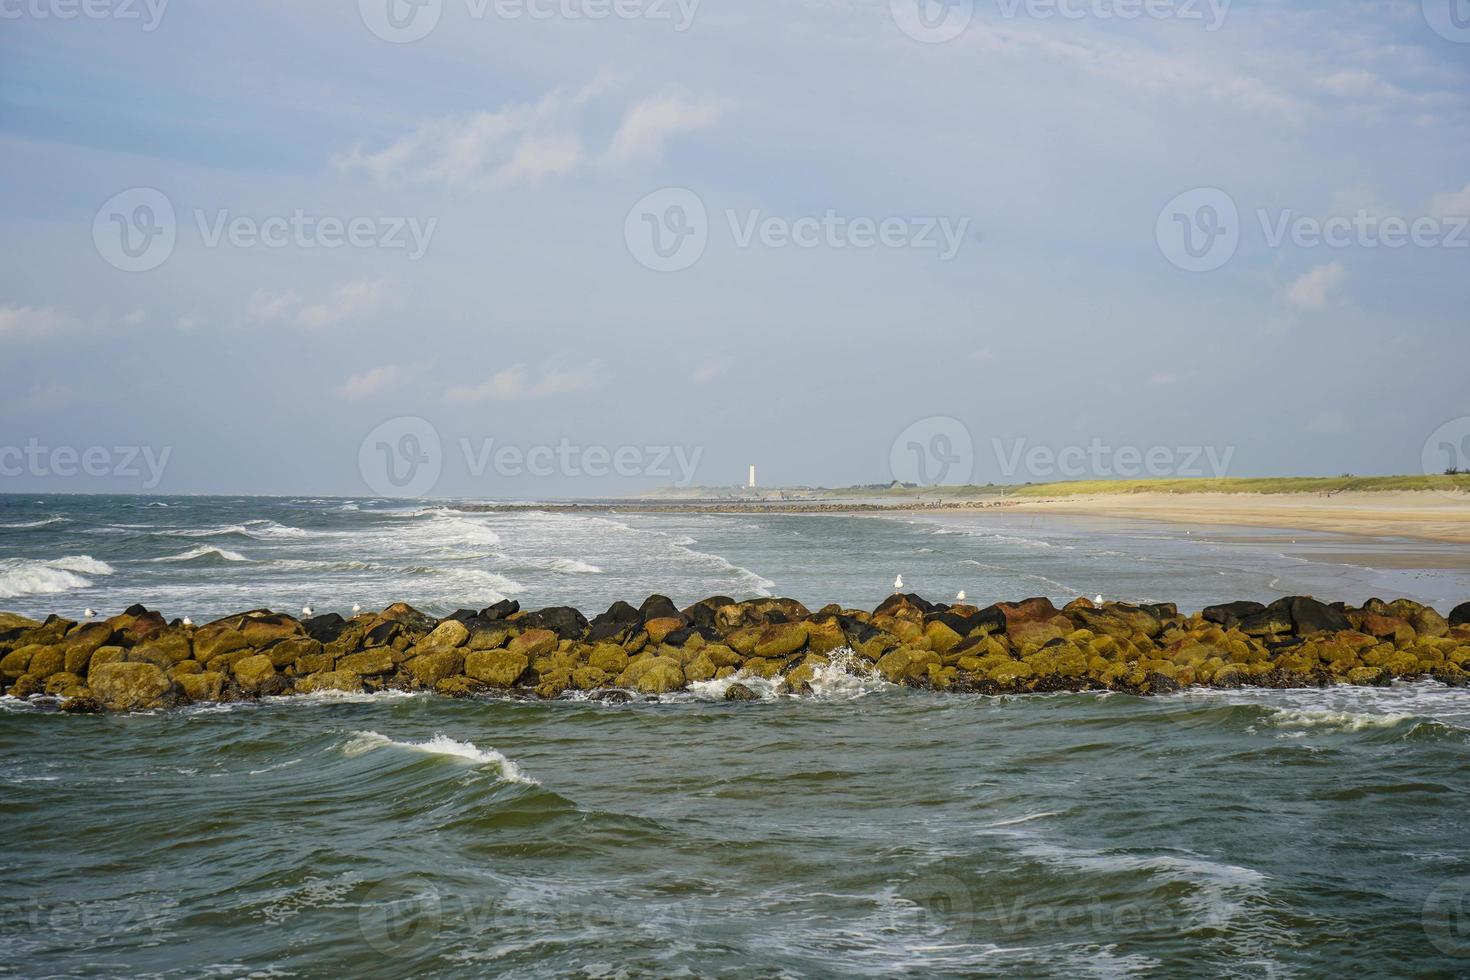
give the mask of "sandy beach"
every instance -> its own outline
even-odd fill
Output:
[[[1011,510],[1155,519],[1190,524],[1250,526],[1338,532],[1351,535],[1403,537],[1470,544],[1470,496],[1426,491],[1383,491],[1324,494],[1103,494],[1007,501],[999,505]]]

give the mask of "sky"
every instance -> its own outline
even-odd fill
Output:
[[[1463,0],[1308,2],[1173,0],[256,0],[0,0],[0,491],[527,497],[619,495],[669,485],[744,483],[753,464],[761,486],[1034,481],[1088,477],[1415,473],[1470,460],[1470,11]]]

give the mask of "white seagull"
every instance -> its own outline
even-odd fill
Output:
[[[84,617],[88,619],[93,618],[96,614],[94,610],[90,608],[86,608],[84,611]]]
[[[1104,603],[1104,599],[1102,595],[1098,593],[1094,599],[1095,604],[1100,605]]]
[[[966,600],[966,594],[964,590],[958,592],[956,598],[956,602],[960,603],[964,603]]]
[[[354,615],[361,613],[362,609],[361,605],[355,603],[352,607],[352,611]]]
[[[309,605],[302,607],[302,614],[309,617],[315,614],[313,610]]]
[[[895,579],[893,588],[895,593],[901,592],[904,587],[904,585],[902,577],[900,573]]]
[[[182,620],[182,625],[186,627],[191,627],[194,625],[192,619],[186,615]]]

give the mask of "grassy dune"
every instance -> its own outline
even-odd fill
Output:
[[[1208,493],[1263,494],[1302,493],[1330,494],[1343,492],[1406,491],[1453,489],[1470,493],[1470,474],[1432,476],[1422,475],[1367,477],[1342,476],[1338,477],[1223,478],[1119,480],[1094,480],[1027,485],[1005,488],[1008,497],[1029,497],[1153,493],[1177,494]]]

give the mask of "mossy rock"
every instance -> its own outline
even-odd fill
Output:
[[[821,620],[807,623],[807,648],[812,654],[829,654],[848,645],[847,639],[838,620],[833,616]]]
[[[279,669],[293,667],[300,658],[311,656],[320,656],[323,651],[323,644],[311,637],[293,637],[265,648],[262,652],[271,658],[274,665]]]
[[[218,702],[221,698],[226,678],[224,674],[217,672],[196,672],[198,673],[177,674],[174,679],[190,701]]]
[[[407,661],[405,667],[413,679],[416,686],[422,688],[434,688],[440,681],[462,674],[465,658],[463,654],[458,648],[447,648],[431,653],[423,654]]]
[[[647,633],[650,641],[655,644],[663,643],[666,637],[670,634],[686,625],[685,620],[681,617],[659,617],[647,621],[644,625],[644,629]]]
[[[606,670],[595,666],[587,666],[578,668],[572,672],[572,685],[577,689],[583,691],[595,690],[604,686],[608,683],[610,676]]]
[[[186,660],[173,665],[165,671],[166,675],[175,680],[180,676],[196,674],[204,672],[203,665],[194,660]]]
[[[986,676],[989,680],[1003,688],[1014,688],[1031,680],[1035,677],[1034,669],[1028,664],[1022,661],[1012,661],[998,664],[990,668]]]
[[[701,651],[692,661],[682,665],[685,676],[689,682],[707,681],[713,679],[717,673],[718,667],[713,660]]]
[[[251,647],[243,632],[226,627],[204,627],[195,633],[193,643],[196,659],[207,663],[222,655]]]
[[[559,642],[558,634],[549,630],[533,629],[525,632],[511,640],[507,647],[509,653],[529,661],[536,657],[556,650]]]
[[[48,648],[40,644],[28,644],[14,649],[0,660],[0,678],[13,682],[27,673],[27,669],[32,658],[38,652]]]
[[[39,679],[43,680],[53,675],[64,671],[65,663],[65,654],[62,648],[54,646],[47,646],[39,649],[31,658],[26,673]]]
[[[63,671],[52,675],[45,679],[43,686],[44,693],[54,696],[69,697],[77,696],[81,691],[85,690],[85,680],[79,675]]]
[[[295,686],[297,691],[303,693],[317,693],[327,691],[350,693],[358,693],[364,689],[363,677],[351,670],[338,670],[318,673],[296,679]]]
[[[249,694],[260,694],[269,691],[275,684],[278,674],[274,664],[267,655],[254,655],[240,660],[234,664],[233,671],[236,680],[242,690]]]
[[[702,648],[701,652],[707,657],[719,668],[739,668],[744,660],[736,651],[723,644],[709,644]],[[1467,656],[1470,656],[1470,648],[1467,648]]]
[[[91,693],[105,709],[115,711],[146,710],[163,706],[174,684],[155,664],[139,662],[126,662],[93,665],[88,675],[87,685]]]
[[[1363,666],[1348,671],[1345,679],[1351,684],[1361,686],[1381,686],[1388,683],[1391,679],[1388,671],[1381,667]]]
[[[440,681],[435,687],[435,692],[440,695],[456,698],[470,698],[482,693],[487,690],[487,685],[470,677],[461,675]]]
[[[663,694],[682,689],[686,681],[685,674],[677,661],[667,657],[655,657],[644,665],[634,685],[639,692],[647,694]]]
[[[964,637],[942,621],[936,620],[929,623],[925,628],[924,635],[928,639],[930,649],[941,654],[946,653],[961,642]]]
[[[394,651],[386,647],[381,647],[339,658],[336,663],[336,670],[350,672],[363,677],[379,676],[391,673],[396,663]]]
[[[622,647],[607,643],[598,643],[588,655],[587,662],[589,666],[600,669],[611,675],[621,674],[627,668],[630,658],[628,654]]]
[[[511,628],[504,626],[489,626],[472,629],[469,637],[464,646],[467,652],[483,652],[501,648],[515,634]]]
[[[508,688],[513,687],[530,666],[529,658],[510,649],[470,653],[465,659],[464,672],[471,678],[499,688]],[[552,647],[556,644],[553,638]],[[556,634],[548,634],[554,638]]]
[[[450,619],[442,622],[420,641],[420,646],[445,649],[456,649],[466,644],[470,638],[470,630],[461,621]]]

